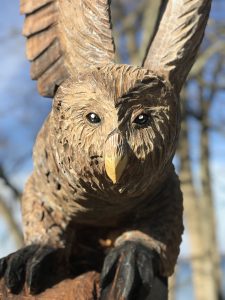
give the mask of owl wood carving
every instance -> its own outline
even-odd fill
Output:
[[[26,15],[23,33],[27,38],[27,56],[31,63],[31,75],[38,83],[38,89],[41,95],[54,98],[51,111],[38,135],[34,149],[34,170],[26,185],[22,201],[25,247],[0,261],[0,275],[4,276],[6,285],[11,292],[18,293],[26,280],[31,294],[39,293],[46,281],[45,274],[55,273],[60,281],[64,271],[60,271],[61,266],[74,276],[93,270],[101,273],[101,299],[167,299],[167,277],[172,275],[177,260],[183,227],[182,216],[183,207],[179,181],[172,163],[177,144],[180,125],[179,93],[193,63],[203,36],[211,4],[211,0],[169,0],[154,37],[141,67],[119,64],[115,63],[114,45],[111,33],[109,0],[21,0],[21,12]]]

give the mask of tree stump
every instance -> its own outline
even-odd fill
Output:
[[[88,272],[73,279],[66,279],[48,289],[41,293],[36,295],[30,295],[28,290],[26,287],[22,290],[20,294],[14,295],[8,292],[3,280],[0,281],[0,300],[95,300],[99,299],[99,290],[100,292],[99,283],[99,273],[92,271],[94,272]]]

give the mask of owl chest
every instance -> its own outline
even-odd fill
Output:
[[[91,190],[85,191],[77,186],[76,191],[71,190],[63,195],[57,199],[59,205],[66,207],[67,212],[71,215],[71,217],[75,222],[103,226],[109,225],[118,224],[119,220],[123,218],[123,216],[129,214],[133,207],[132,198],[129,204],[129,199],[125,199],[107,191],[102,192],[98,192],[95,190]]]
[[[151,215],[151,211],[154,206],[153,196],[149,194],[143,194],[137,197],[133,197],[127,193],[121,193],[117,190],[110,189],[110,187],[103,190],[100,190],[96,188],[85,188],[79,184],[73,185],[66,181],[63,187],[62,185],[62,190],[57,192],[57,198],[54,199],[58,206],[62,207],[74,222],[82,224],[98,226],[117,226],[125,221],[132,222],[135,220],[142,211],[146,211],[146,208],[143,209],[143,202],[145,207],[148,206],[149,215]]]

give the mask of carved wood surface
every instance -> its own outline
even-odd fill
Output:
[[[13,295],[7,292],[7,290],[2,279],[0,282],[0,300],[97,300],[99,295],[99,274],[95,272],[89,272],[85,274],[74,279],[67,279],[63,281],[48,289],[42,293],[34,296],[30,295],[29,292],[24,289],[19,295]]]
[[[20,5],[21,13],[26,15],[23,31],[23,33],[27,38],[26,54],[28,59],[32,62],[31,67],[31,75],[32,79],[38,80],[38,90],[41,95],[49,97],[53,97],[56,89],[68,76],[71,72],[73,74],[94,64],[104,64],[114,61],[114,45],[111,33],[111,29],[110,14],[108,0],[80,0],[76,1],[62,0],[40,0],[36,1],[30,0],[21,0]]]
[[[203,37],[211,5],[211,0],[170,0],[167,4],[154,39],[148,50],[146,58],[144,62],[144,67],[164,76],[175,86],[178,92],[179,92],[196,58],[197,53]]]
[[[120,234],[111,246],[116,248],[127,241],[144,246],[158,253],[160,261],[158,268],[161,276],[167,277],[172,274],[177,258],[183,230],[182,215],[182,197],[178,181],[172,163],[178,137],[180,120],[179,99],[177,95],[193,63],[203,35],[210,7],[211,0],[169,0],[159,27],[149,51],[143,68],[114,64],[114,47],[111,31],[109,0],[21,0],[21,12],[26,15],[23,33],[27,38],[27,57],[32,63],[31,72],[32,78],[37,80],[40,94],[53,97],[58,86],[60,86],[53,102],[53,108],[38,136],[34,152],[34,171],[26,186],[22,202],[25,241],[26,245],[36,244],[48,245],[73,251],[78,263],[89,261],[95,255],[98,267],[84,270],[100,270],[106,254],[104,246],[100,242],[103,237],[108,240],[112,229]],[[68,300],[97,299],[98,288],[98,274],[91,272],[72,280],[65,280],[35,297],[29,295],[25,289],[21,295],[15,296],[9,294],[2,284],[0,297],[4,300],[35,299]],[[44,246],[29,254],[29,246],[18,255],[23,258],[23,251],[32,257],[32,270],[46,258]],[[97,115],[100,121],[93,125],[87,118],[90,114]],[[112,288],[121,291],[120,280],[115,276],[116,282],[113,281]],[[14,254],[14,258],[7,260],[7,269],[18,258]],[[118,164],[117,159],[122,162],[120,171],[111,172]],[[145,123],[135,122],[138,117],[147,118]],[[90,225],[91,231],[86,238],[84,234]],[[27,263],[28,259],[23,262],[24,271]],[[122,271],[124,265],[119,261]]]
[[[32,62],[31,71],[31,75],[32,79],[38,80],[38,89],[41,95],[49,97],[53,97],[57,88],[71,73],[74,74],[96,64],[102,64],[114,62],[114,44],[112,36],[111,27],[110,9],[108,0],[80,0],[76,1],[62,0],[21,0],[21,13],[26,15],[23,31],[23,33],[27,38],[27,57]],[[198,49],[202,40],[210,9],[211,4],[211,0],[170,0],[166,6],[165,11],[160,22],[154,38],[147,52],[144,67],[164,76],[174,84],[179,92],[195,60]]]

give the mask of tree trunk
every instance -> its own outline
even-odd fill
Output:
[[[176,294],[175,296],[176,292],[176,267],[175,269],[175,273],[170,277],[169,278],[169,295],[168,299],[171,300],[175,300],[176,298]]]
[[[217,299],[221,299],[221,273],[220,264],[221,264],[216,233],[217,226],[216,221],[214,207],[212,191],[212,180],[210,172],[210,160],[209,145],[210,147],[209,138],[209,131],[208,126],[209,122],[208,117],[210,105],[214,93],[211,89],[210,98],[207,102],[203,98],[203,91],[200,87],[200,102],[202,110],[201,135],[200,143],[201,159],[201,173],[202,191],[200,204],[200,208],[203,216],[202,223],[203,230],[203,234],[205,238],[206,246],[205,244],[207,254],[212,263],[211,269],[211,276],[215,283],[216,288],[217,292]]]
[[[191,168],[190,155],[189,157],[190,149],[188,138],[188,133],[187,120],[185,119],[182,125],[181,137],[179,153],[181,160],[181,166],[180,177],[182,184],[182,189],[184,196],[184,213],[187,229],[189,234],[192,270],[193,270],[193,281],[195,296],[196,300],[217,300],[217,287],[213,275],[213,264],[211,258],[208,254],[208,249],[207,245],[208,237],[204,230],[204,219],[205,217],[201,210],[200,202],[194,189]]]

